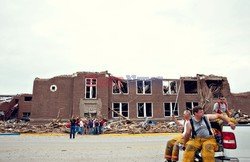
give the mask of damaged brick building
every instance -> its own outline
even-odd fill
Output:
[[[29,118],[31,113],[32,99],[32,95],[30,94],[23,94],[14,96],[8,95],[1,95],[0,98],[0,120],[8,120],[12,118],[23,119]]]
[[[250,94],[246,93],[232,94],[229,85],[227,78],[218,76],[211,75],[207,76],[198,74],[194,77],[182,77],[178,79],[149,78],[145,77],[128,76],[124,78],[115,77],[106,71],[102,72],[78,72],[72,75],[57,76],[49,79],[42,79],[38,78],[34,79],[33,92],[29,101],[19,102],[19,107],[18,118],[24,115],[29,116],[33,122],[48,121],[57,118],[68,120],[71,116],[90,117],[97,116],[109,119],[115,119],[119,117],[113,110],[132,120],[143,120],[147,117],[157,120],[166,120],[171,119],[172,113],[179,117],[185,109],[190,109],[197,105],[203,106],[207,112],[211,112],[213,104],[217,101],[219,95],[223,95],[227,98],[229,108],[237,110],[240,109],[245,112],[249,113],[248,105],[250,104]],[[28,102],[30,104],[25,106]],[[1,112],[1,104],[0,109]]]

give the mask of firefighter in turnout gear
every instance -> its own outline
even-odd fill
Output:
[[[231,122],[225,117],[221,114],[215,113],[217,114],[206,114],[205,116],[202,107],[198,106],[197,106],[193,108],[193,112],[194,116],[187,122],[186,126],[187,126],[185,135],[184,136],[184,142],[183,146],[185,150],[183,158],[183,162],[193,162],[194,160],[195,152],[200,149],[201,149],[202,158],[203,162],[214,162],[214,152],[218,150],[218,146],[215,139],[211,129],[211,125],[209,121],[210,120],[214,120],[218,118],[222,119],[225,122],[233,129],[235,129],[235,124]],[[191,133],[192,135],[192,139],[190,139]]]
[[[226,117],[232,122],[235,124],[238,122],[233,118],[230,118],[230,113],[228,109],[228,104],[227,106],[226,98],[224,96],[220,96],[218,101],[214,104],[213,111],[216,113],[222,114]],[[215,120],[219,123],[222,128],[223,122],[223,121],[219,119]]]
[[[183,114],[183,119],[184,119],[182,124],[177,120],[176,119],[174,115],[172,117],[175,123],[183,129],[183,131],[182,135],[176,137],[168,141],[167,144],[165,151],[165,156],[164,156],[167,162],[173,162],[178,161],[179,151],[179,143],[182,144],[183,144],[184,140],[184,136],[186,129],[185,131],[185,126],[188,120],[189,121],[191,117],[191,112],[189,110],[185,110]]]

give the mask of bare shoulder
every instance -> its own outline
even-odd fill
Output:
[[[189,129],[191,129],[191,125],[189,119],[187,122],[186,120],[185,126]]]
[[[213,120],[218,118],[218,114],[206,114],[205,117],[206,115],[209,120]]]

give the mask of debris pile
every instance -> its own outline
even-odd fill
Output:
[[[145,122],[138,122],[140,123],[132,122],[132,123],[125,121],[127,120],[123,120],[121,121],[115,122],[111,122],[107,124],[108,125],[104,127],[104,132],[105,134],[120,133],[138,134],[147,133],[166,133],[181,132],[181,129],[178,128],[177,125],[172,122],[159,122],[157,123],[152,121],[146,124],[142,124]]]
[[[236,121],[240,124],[245,124],[250,123],[250,116],[247,114],[243,112],[242,113],[240,109],[236,111],[233,109],[231,109],[230,112],[232,117],[236,119]]]
[[[111,120],[106,122],[104,128],[104,134],[123,133],[133,134],[152,133],[172,133],[181,132],[182,130],[181,128],[177,126],[174,122],[160,121],[158,122],[152,121],[147,118],[142,122],[135,122],[121,116],[122,117],[119,121],[115,121]],[[67,123],[63,122],[59,119],[56,119],[51,122],[47,124],[35,125],[30,124],[29,122],[17,122],[17,120],[0,121],[0,133],[15,133],[13,132],[22,133],[69,133],[69,129],[65,126],[70,123]],[[240,111],[242,110],[234,111],[232,108],[230,111],[232,117],[236,119],[236,121],[240,124],[245,124],[250,123],[250,116],[247,114]]]
[[[118,121],[110,121],[105,124],[104,129],[104,134],[121,133],[137,134],[146,133],[164,133],[181,132],[181,129],[177,127],[177,125],[172,122],[165,122],[167,121],[157,123],[153,121],[149,121],[149,122],[145,124],[145,122],[133,122],[126,120],[122,120]],[[32,125],[28,122],[20,122],[8,120],[9,121],[0,121],[0,133],[11,133],[15,132],[20,133],[67,133],[68,131],[67,127],[65,126],[69,123],[64,123],[59,120],[55,120],[47,124],[39,125]]]
[[[61,133],[65,132],[65,123],[60,122],[59,120],[55,120],[47,124],[39,125],[32,125],[28,122],[18,122],[15,120],[10,120],[6,121],[0,121],[0,133],[11,133],[15,132],[20,133]]]

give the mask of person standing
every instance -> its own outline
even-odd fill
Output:
[[[82,117],[79,122],[80,132],[81,135],[85,134],[84,133],[84,123]]]
[[[99,133],[102,134],[103,134],[104,120],[105,119],[101,119],[99,129]]]
[[[93,122],[91,118],[88,123],[89,129],[89,134],[92,134],[92,136],[94,132],[93,129]]]
[[[94,131],[94,135],[98,135],[99,133],[99,121],[96,117],[93,122]]]
[[[76,119],[76,124],[75,125],[76,129],[76,133],[77,135],[80,131],[80,123],[79,125],[80,121],[80,118],[78,116]]]
[[[70,121],[70,139],[74,138],[73,139],[75,138],[76,124],[76,119],[72,116],[71,120]]]

